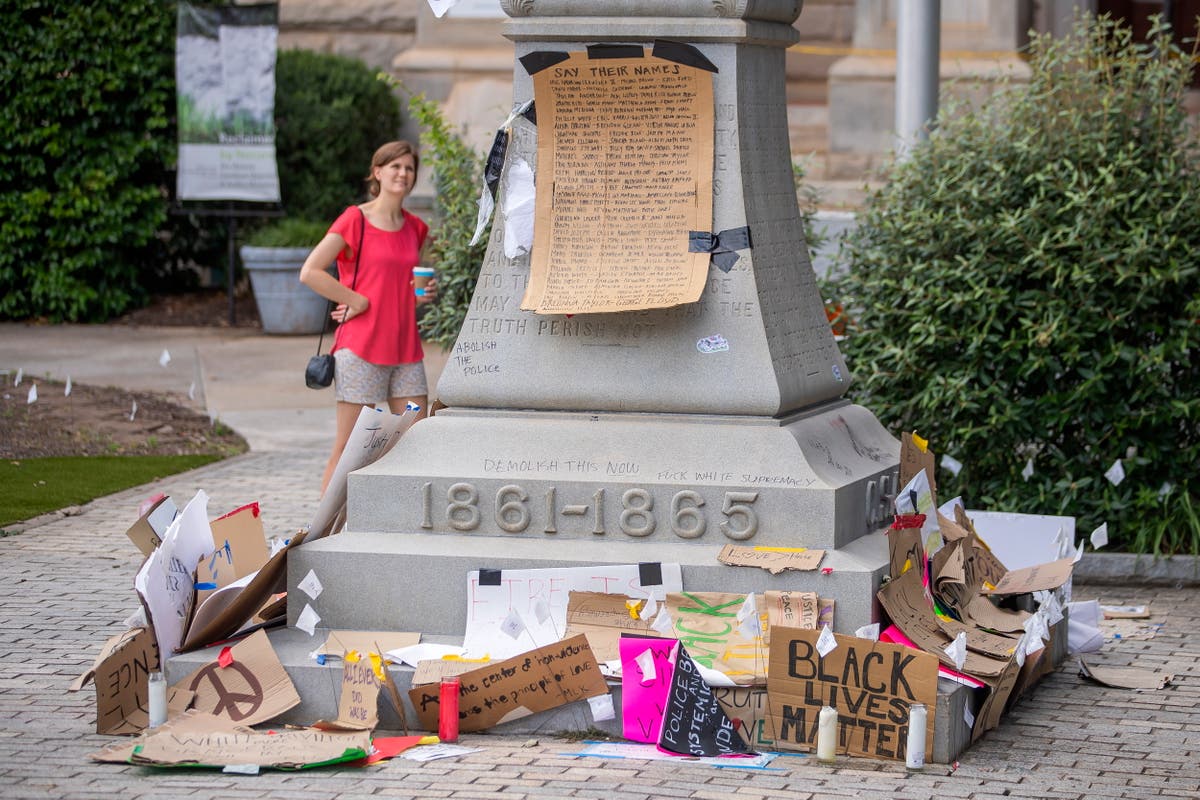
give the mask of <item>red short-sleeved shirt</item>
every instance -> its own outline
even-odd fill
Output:
[[[380,365],[390,365],[419,362],[424,358],[416,323],[416,301],[411,283],[413,267],[419,263],[419,254],[429,229],[421,219],[405,210],[403,227],[397,231],[383,231],[366,220],[357,206],[350,206],[338,217],[328,231],[342,236],[352,250],[348,257],[344,249],[337,259],[339,282],[368,297],[368,311],[338,326],[333,349],[347,348],[368,362]],[[355,260],[361,244],[362,250],[358,279],[354,280]],[[360,242],[360,233],[365,230],[365,242]]]

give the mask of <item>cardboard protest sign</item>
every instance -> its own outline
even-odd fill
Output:
[[[197,566],[195,582],[197,587],[196,606],[200,607],[213,590],[230,585],[238,579],[256,572],[267,562],[268,553],[259,505],[255,502],[241,507],[213,521],[210,525],[215,548],[211,554],[202,559]]]
[[[479,731],[541,711],[607,693],[607,686],[585,637],[580,635],[518,655],[504,661],[489,664],[461,675],[459,707],[460,730],[464,732]],[[408,694],[424,730],[437,730],[440,701],[438,685],[414,687]]]
[[[777,626],[806,629],[816,629],[819,623],[820,599],[816,592],[781,591],[767,591],[762,596],[761,604],[765,606],[768,622],[767,633],[765,638],[769,643],[770,629]]]
[[[997,726],[1011,695],[1021,669],[1015,656],[1008,659],[1000,672],[989,684],[989,693],[976,717],[976,721],[972,733],[972,741],[977,740],[981,735]]]
[[[997,659],[1007,659],[1013,652],[1019,640],[1012,637],[986,632],[974,626],[953,620],[937,617],[936,622],[940,630],[952,639],[960,633],[966,633],[966,645],[968,649]]]
[[[748,640],[739,630],[738,612],[746,601],[746,594],[700,592],[668,593],[666,603],[678,639],[697,663],[725,674],[737,685],[761,684],[765,681],[767,660],[763,636]],[[761,617],[762,608],[756,595],[755,604]]]
[[[94,678],[96,695],[96,733],[113,735],[132,734],[145,729],[149,723],[148,706],[148,677],[150,672],[159,669],[159,656],[153,633],[148,628],[135,628],[109,638],[91,667],[73,683],[69,691],[77,691]]]
[[[745,743],[751,749],[774,749],[775,742],[772,735],[767,731],[766,724],[768,712],[767,691],[765,687],[712,687],[713,694]]]
[[[324,655],[342,658],[347,652],[356,651],[361,654],[370,653],[384,654],[391,650],[407,647],[419,643],[421,635],[419,632],[332,630],[328,635],[322,646],[315,651],[319,655]]]
[[[359,655],[356,651],[348,651],[343,658],[343,672],[337,719],[330,721],[322,720],[314,723],[312,727],[323,730],[373,730],[378,723],[378,699],[382,682],[380,674],[376,670],[371,658]]]
[[[751,246],[748,234],[743,244],[732,236],[712,243],[712,202],[714,115],[712,74],[705,70],[652,56],[591,60],[587,52],[575,52],[568,59],[532,75],[538,122],[537,194],[529,281],[520,308],[542,314],[620,312],[697,302],[708,279],[711,249],[734,250]],[[694,234],[708,233],[706,247],[693,246]]]
[[[658,602],[664,601],[668,592],[677,592],[682,590],[682,572],[679,564],[649,562],[629,565],[597,565],[584,567],[506,570],[481,570],[468,572],[466,626],[463,645],[469,658],[489,656],[493,660],[507,658],[562,639],[566,629],[567,609],[571,592],[595,592],[621,594],[635,598],[646,598],[651,591]],[[521,624],[513,637],[501,627],[515,616]]]
[[[818,569],[826,551],[819,549],[795,548],[749,547],[726,544],[718,555],[718,561],[728,565],[737,566],[758,567],[776,575],[788,570],[808,571]]]
[[[411,684],[415,686],[439,683],[444,678],[461,676],[463,674],[480,668],[480,662],[458,659],[454,660],[436,659],[437,660],[420,660],[415,668]]]
[[[195,693],[194,708],[247,726],[270,720],[301,702],[295,688],[274,651],[265,632],[259,630],[231,648],[232,662],[222,668],[219,659],[197,669],[179,683],[182,687]]]
[[[1090,664],[1080,657],[1078,663],[1080,676],[1104,686],[1119,688],[1143,690],[1157,690],[1165,688],[1175,678],[1172,674],[1131,667],[1118,667]]]
[[[164,496],[157,501],[126,531],[127,535],[143,554],[149,556],[161,543],[162,538],[179,511],[171,498]]]
[[[924,577],[926,566],[924,547],[920,528],[891,528],[886,531],[889,548],[889,575],[894,579],[912,569],[916,570],[918,574]]]
[[[936,490],[935,457],[933,452],[927,446],[921,447],[915,439],[913,433],[903,432],[901,436],[901,444],[899,470],[899,483],[901,487],[906,486],[918,472],[924,471],[936,506]]]
[[[156,731],[134,750],[132,763],[149,766],[207,766],[221,768],[227,765],[248,765],[285,770],[315,767],[361,759],[366,757],[371,748],[370,732],[327,732],[311,730],[296,730],[261,732],[250,730],[193,732],[185,728]]]
[[[169,658],[182,644],[186,627],[193,607],[195,565],[215,549],[207,516],[207,495],[200,490],[169,526],[160,546],[148,557],[135,577],[135,590],[141,600],[163,658]]]
[[[674,639],[634,636],[620,638],[620,655],[622,667],[622,720],[624,737],[632,741],[657,743],[673,674],[678,641]]]
[[[780,749],[815,751],[819,709],[828,704],[838,711],[838,753],[903,761],[906,753],[910,704],[922,703],[931,711],[936,708],[938,661],[933,655],[899,645],[834,634],[838,646],[823,657],[816,650],[818,632],[778,627],[773,633],[770,651],[771,664],[767,686],[768,718],[766,729]],[[934,713],[929,713],[926,734],[926,753],[933,753]]]
[[[399,415],[365,405],[359,413],[342,454],[337,463],[307,529],[309,539],[314,541],[335,532],[339,528],[334,524],[344,512],[347,495],[347,476],[352,472],[373,463],[389,451],[418,418],[418,411],[408,411]]]
[[[659,748],[683,755],[705,757],[742,754],[751,752],[723,710],[684,647],[680,644],[677,648],[675,664],[666,701],[658,742]]]
[[[643,602],[620,594],[610,594],[599,592],[583,592],[571,591],[569,595],[566,617],[566,637],[582,633],[586,636],[596,658],[600,663],[620,658],[618,643],[623,632],[657,635],[651,629],[651,620],[642,620],[635,609]],[[634,609],[630,609],[630,603],[634,603]]]
[[[1070,557],[1055,561],[1007,572],[1001,579],[995,582],[995,587],[991,589],[984,588],[984,594],[1021,594],[1058,588],[1070,579],[1075,560]]]
[[[90,754],[88,758],[94,761],[106,763],[129,763],[136,749],[152,735],[160,735],[171,730],[183,736],[201,736],[209,733],[254,732],[251,728],[230,723],[227,718],[220,718],[194,709],[190,709],[170,717],[163,725],[146,732],[134,739],[117,742]]]
[[[978,595],[969,602],[966,611],[967,618],[980,628],[1005,633],[1020,632],[1030,614],[1025,611],[1015,611],[999,608],[983,595]]]

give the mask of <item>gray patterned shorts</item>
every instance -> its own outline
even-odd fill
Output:
[[[348,349],[343,348],[335,351],[335,396],[338,401],[367,405],[384,402],[390,398],[423,396],[429,394],[423,362],[394,365],[376,365],[366,361]]]

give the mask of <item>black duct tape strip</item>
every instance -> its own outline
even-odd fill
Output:
[[[537,122],[535,104],[533,100],[530,100],[521,115],[528,120],[532,124],[536,126]]]
[[[499,129],[496,134],[484,167],[484,179],[493,199],[496,197],[508,144],[508,132],[504,129]]]
[[[748,249],[752,246],[749,226],[743,226],[739,228],[729,229],[716,234],[704,231],[689,231],[689,252],[707,252],[711,254],[713,263],[723,272],[729,272],[738,259],[738,254],[733,251]]]
[[[501,586],[501,570],[495,569],[479,569],[479,586]]]
[[[719,72],[718,68],[697,48],[693,45],[676,41],[659,39],[654,42],[652,56],[715,73]]]
[[[571,55],[564,51],[535,51],[518,58],[530,76],[534,75],[543,70],[568,59]]]
[[[588,59],[642,58],[645,54],[643,46],[637,45],[614,44],[597,44],[587,46]]]
[[[639,574],[639,584],[644,587],[662,585],[662,568],[660,562],[644,562],[638,564]]]

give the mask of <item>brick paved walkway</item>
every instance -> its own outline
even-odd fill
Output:
[[[121,621],[136,607],[131,583],[140,559],[123,532],[134,517],[137,502],[153,489],[165,490],[182,503],[202,487],[209,495],[213,514],[259,499],[269,533],[283,533],[306,523],[314,505],[324,453],[278,451],[246,455],[93,502],[79,515],[57,520],[0,540],[0,796],[7,798],[273,798],[326,800],[375,796],[424,798],[553,797],[604,798],[884,798],[1198,798],[1200,787],[1200,635],[1193,633],[1200,621],[1194,590],[1076,586],[1076,598],[1102,597],[1111,602],[1147,603],[1169,615],[1165,630],[1151,641],[1122,641],[1105,649],[1103,661],[1173,671],[1177,683],[1163,692],[1136,693],[1081,683],[1071,660],[1028,695],[1000,726],[964,755],[956,770],[934,765],[912,776],[893,763],[846,759],[832,769],[801,756],[781,757],[768,772],[721,769],[683,763],[581,758],[562,755],[578,747],[546,736],[530,747],[524,739],[479,735],[463,737],[464,743],[484,750],[458,760],[419,764],[398,759],[373,767],[235,776],[208,771],[158,771],[137,767],[91,763],[85,756],[113,739],[94,735],[93,691],[67,694],[67,685],[90,663],[103,639],[122,630]]]

